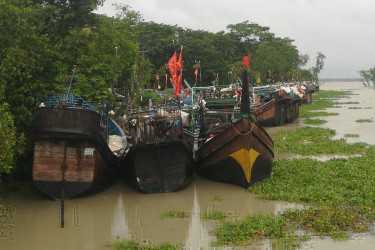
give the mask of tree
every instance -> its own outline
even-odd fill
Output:
[[[324,65],[324,63],[325,55],[320,52],[318,52],[316,58],[316,62],[315,66],[311,68],[312,75],[313,77],[313,81],[317,83],[319,82],[319,78],[318,76],[322,69],[323,69]]]
[[[362,81],[365,80],[366,82],[367,83],[363,82],[363,84],[366,86],[370,86],[370,82],[369,82],[371,77],[368,70],[360,70],[359,73],[362,79]]]
[[[267,41],[260,43],[256,51],[254,58],[254,67],[260,74],[261,79],[266,79],[270,75],[272,79],[279,79],[288,72],[296,68],[300,60],[299,54],[297,48],[291,43],[294,41],[287,38],[285,39],[276,38],[278,39],[271,39]]]
[[[369,76],[370,80],[374,83],[373,84],[375,88],[375,66],[374,68],[370,68],[368,72],[369,72]]]

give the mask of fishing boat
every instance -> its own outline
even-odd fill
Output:
[[[194,174],[192,152],[183,138],[182,133],[182,123],[183,118],[180,110],[178,106],[159,105],[143,109],[130,110],[127,118],[128,134],[128,143],[131,147],[124,163],[126,166],[124,175],[128,183],[137,190],[144,193],[159,193],[174,192],[183,188],[192,182]]]
[[[241,103],[239,113],[233,110],[224,112],[219,110],[202,112],[200,124],[203,125],[198,142],[199,146],[197,152],[197,172],[202,176],[217,181],[224,182],[246,187],[271,176],[274,155],[273,150],[273,141],[269,135],[259,124],[255,122],[255,118],[250,109],[248,72],[245,68],[243,75],[243,81]],[[213,116],[216,113],[216,123],[208,127],[207,117]],[[211,115],[207,116],[208,112]]]
[[[120,164],[127,151],[125,134],[115,121],[107,114],[100,114],[95,107],[80,97],[68,92],[61,95],[51,96],[44,99],[39,99],[35,113],[33,126],[34,138],[33,170],[32,174],[33,182],[39,190],[56,200],[70,199],[79,195],[97,192],[106,188],[115,181],[120,169]],[[105,133],[111,131],[112,133]]]
[[[295,87],[290,88],[289,86],[284,88],[279,86],[274,87],[276,88],[264,87],[254,87],[252,91],[253,95],[253,99],[255,102],[251,105],[254,107],[256,119],[260,125],[265,127],[274,126],[281,126],[288,123],[292,123],[299,115],[299,107],[302,102],[302,96]]]
[[[316,90],[316,86],[312,83],[307,83],[303,86],[305,86],[304,95],[302,99],[302,103],[305,104],[307,103],[308,104],[312,103],[312,95]]]

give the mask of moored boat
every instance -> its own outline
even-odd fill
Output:
[[[289,87],[285,88],[280,88],[281,87],[274,89],[268,94],[268,98],[264,101],[260,102],[255,102],[254,107],[256,119],[261,126],[269,127],[270,126],[281,126],[287,123],[292,123],[299,115],[299,108],[302,99],[297,94],[296,96]],[[253,88],[253,93],[257,92],[259,88]],[[258,100],[255,97],[254,100]]]
[[[273,151],[273,141],[266,131],[258,124],[255,121],[254,115],[250,111],[248,72],[244,70],[242,93],[240,112],[233,112],[230,120],[226,118],[217,123],[219,129],[203,129],[203,133],[200,138],[204,144],[199,146],[197,153],[197,172],[204,177],[217,181],[229,183],[246,187],[266,178],[271,176],[273,160],[274,156]],[[201,124],[205,124],[203,115]],[[241,115],[238,117],[233,117],[237,114]]]
[[[75,96],[70,93],[66,93],[58,96],[49,97],[45,100],[40,100],[34,116],[34,145],[33,168],[33,181],[37,188],[52,198],[57,200],[70,199],[79,195],[97,192],[107,187],[113,183],[118,175],[121,160],[126,153],[126,142],[124,134],[113,135],[117,140],[117,146],[112,151],[108,144],[108,140],[109,136],[105,132],[104,126],[109,126],[111,122],[113,126],[119,128],[117,131],[121,131],[117,124],[111,119],[98,113],[95,108],[80,97]],[[112,142],[112,148],[116,142]]]
[[[192,182],[194,174],[192,152],[186,143],[182,136],[182,121],[181,112],[178,107],[158,106],[142,109],[132,110],[128,115],[127,123],[129,128],[128,141],[130,148],[129,152],[124,163],[126,166],[124,175],[127,181],[132,187],[141,192],[148,193],[161,193],[178,191]]]

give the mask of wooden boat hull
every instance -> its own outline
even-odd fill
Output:
[[[275,99],[272,99],[272,100],[259,107],[255,109],[255,115],[259,124],[266,127],[271,126],[278,126],[283,125],[283,123],[285,119],[285,113],[283,105],[277,104]]]
[[[192,157],[192,153],[188,147],[182,139],[175,139],[167,142],[151,144],[139,145],[135,148],[129,151],[126,162],[127,167],[127,171],[125,175],[129,184],[138,191],[146,193],[159,193],[174,192],[183,188],[192,182],[194,173]]]
[[[298,97],[293,98],[288,94],[282,91],[280,92],[275,92],[274,95],[275,98],[264,104],[260,106],[255,109],[255,114],[257,121],[261,126],[268,127],[277,126],[281,126],[288,123],[292,123],[299,115],[299,107],[301,103],[301,99]]]
[[[97,192],[107,187],[115,181],[118,174],[121,158],[114,155],[100,135],[100,116],[97,112],[88,110],[80,109],[57,107],[45,107],[37,110],[35,116],[34,133],[33,181],[39,190],[56,200],[65,199],[70,199],[82,194]]]
[[[217,181],[224,182],[246,187],[271,176],[273,160],[274,156],[273,151],[273,143],[271,138],[265,130],[249,118],[243,118],[235,123],[228,126],[226,130],[211,139],[198,149],[198,154],[197,171],[201,176]]]

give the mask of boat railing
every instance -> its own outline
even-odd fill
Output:
[[[86,109],[94,111],[97,111],[95,107],[89,103],[85,101],[82,97],[73,95],[72,93],[65,93],[63,94],[50,96],[46,98],[38,98],[36,103],[38,107],[66,107],[79,108]]]

